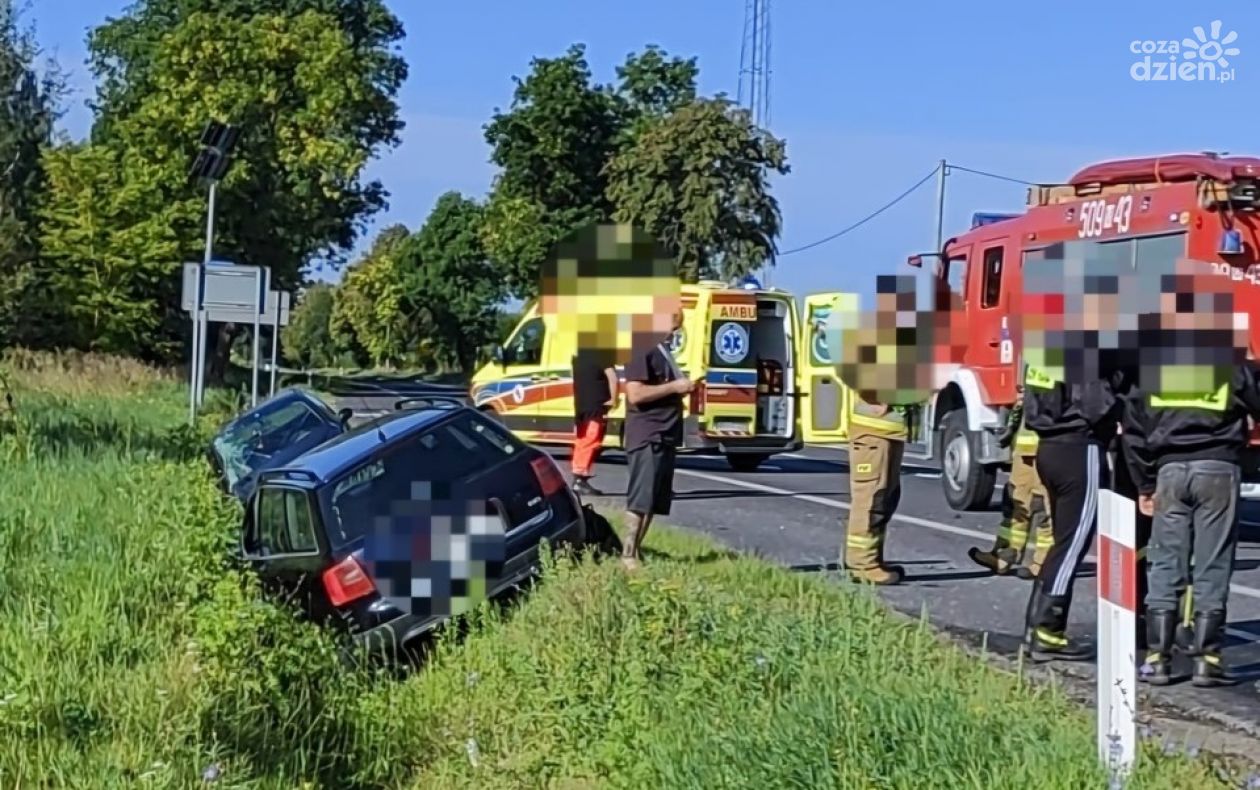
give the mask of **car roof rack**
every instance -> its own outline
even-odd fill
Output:
[[[461,408],[467,405],[466,397],[460,395],[432,394],[428,395],[409,397],[396,401],[394,405],[395,410],[418,409],[436,409],[449,410]]]

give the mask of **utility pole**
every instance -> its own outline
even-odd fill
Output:
[[[942,159],[938,161],[937,180],[937,199],[935,225],[935,247],[934,252],[943,252],[944,236],[945,183],[947,172],[947,161]]]

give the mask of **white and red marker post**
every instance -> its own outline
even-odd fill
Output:
[[[1134,500],[1106,489],[1098,490],[1097,602],[1098,655],[1097,668],[1097,731],[1100,756],[1114,777],[1126,777],[1133,764],[1136,753],[1137,680],[1136,675],[1137,581],[1136,504]]]

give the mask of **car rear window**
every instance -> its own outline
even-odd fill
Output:
[[[525,447],[490,421],[473,414],[464,414],[428,428],[356,467],[323,487],[320,497],[329,525],[329,539],[340,546],[362,537],[374,521],[400,516],[415,509],[412,503],[460,497],[461,482],[522,452]]]

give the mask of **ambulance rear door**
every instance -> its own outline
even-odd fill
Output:
[[[757,294],[752,291],[713,291],[704,322],[705,385],[703,409],[709,435],[716,438],[738,439],[754,436],[756,432],[757,372],[751,345],[751,333],[757,322]]]
[[[804,318],[798,340],[801,390],[804,396],[800,413],[803,440],[809,444],[837,444],[846,442],[848,434],[848,399],[851,395],[849,389],[837,377],[834,366],[833,350],[828,347],[826,332],[827,321],[843,296],[853,296],[842,292],[807,294],[804,299]]]

